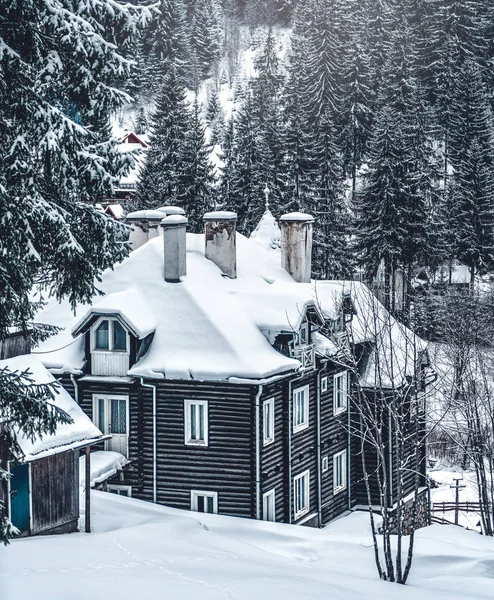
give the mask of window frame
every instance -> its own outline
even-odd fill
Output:
[[[328,391],[328,378],[327,376],[323,376],[321,379],[320,384],[320,389],[321,393],[324,393]]]
[[[97,353],[114,354],[130,354],[130,337],[129,332],[127,329],[118,318],[106,316],[103,316],[98,318],[96,322],[92,326],[90,331],[91,343],[91,352]],[[118,322],[126,334],[126,350],[118,349],[113,349],[114,331],[113,333],[114,322]],[[108,349],[101,349],[96,347],[96,331],[104,321],[108,321]]]
[[[348,407],[348,393],[349,389],[348,380],[348,371],[343,371],[333,375],[333,414],[338,415],[346,412]],[[337,380],[342,380],[344,384],[342,391],[343,402],[342,406],[338,406],[337,402],[339,389],[337,385]]]
[[[293,496],[294,500],[293,504],[294,516],[294,520],[297,520],[308,513],[309,513],[310,509],[310,469],[307,469],[301,473],[293,478]],[[306,506],[302,508],[298,508],[297,484],[301,479],[305,479],[304,484],[304,493],[306,502]]]
[[[132,497],[132,486],[130,485],[116,484],[107,484],[107,491],[112,494],[111,490],[120,491],[125,491],[127,492],[126,497]],[[117,495],[121,495],[123,494],[119,494]]]
[[[340,493],[347,489],[347,450],[345,449],[333,455],[333,495]],[[336,482],[336,472],[337,474],[336,463],[341,458],[343,459],[341,472],[342,476],[342,481],[337,487]]]
[[[184,399],[184,443],[186,446],[201,447],[209,447],[209,419],[208,400],[200,400]],[[196,405],[205,407],[204,414],[204,439],[192,439],[192,429],[191,408]]]
[[[269,522],[276,522],[276,494],[275,487],[263,494],[263,507],[262,520]],[[267,502],[272,502],[272,518],[270,519],[266,518],[268,510],[266,510]]]
[[[275,404],[274,397],[272,397],[263,401],[263,446],[267,446],[271,444],[275,441],[275,417],[274,419]],[[272,434],[268,437],[266,436],[267,426],[266,428],[267,418],[266,412],[269,407],[268,419],[269,425],[269,429]]]
[[[322,473],[326,473],[329,469],[329,459],[328,455],[325,455],[321,460],[321,469]]]
[[[190,510],[198,513],[198,496],[213,497],[213,513],[201,513],[204,514],[218,514],[218,491],[198,490],[191,490],[190,495]]]
[[[309,384],[301,387],[297,388],[292,391],[292,419],[293,433],[297,433],[306,429],[309,427],[309,404],[310,400],[309,391],[310,393]],[[304,392],[304,398],[305,398],[303,410],[303,416],[304,418],[302,422],[297,424],[296,419],[298,411],[297,408],[297,394],[302,393],[300,392]]]
[[[105,435],[109,434],[113,437],[104,441],[104,446],[105,450],[119,451],[127,458],[129,457],[130,418],[130,400],[129,395],[122,394],[118,394],[92,393],[92,421],[97,428]],[[126,401],[126,433],[110,433],[107,420],[111,419],[111,400]],[[117,441],[122,436],[126,436],[125,445],[126,447],[125,452],[116,449]],[[100,423],[99,403],[100,399],[104,401],[104,413],[105,423]]]

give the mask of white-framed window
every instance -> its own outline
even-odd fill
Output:
[[[91,331],[92,343],[91,345],[92,351],[101,352],[120,352],[127,353],[129,346],[128,332],[124,328],[117,319],[107,318],[100,318],[93,327]]]
[[[274,522],[276,520],[275,505],[275,490],[274,488],[269,491],[263,494],[263,520],[270,521]]]
[[[108,492],[119,495],[128,497],[132,497],[132,486],[126,485],[108,484],[107,487]]]
[[[293,390],[293,431],[294,433],[308,428],[309,424],[309,385]]]
[[[327,376],[325,376],[321,378],[320,387],[320,389],[322,393],[327,392],[328,388],[328,380]]]
[[[191,510],[193,511],[205,513],[211,513],[218,514],[218,493],[213,491],[191,490]]]
[[[309,469],[294,477],[293,493],[294,495],[294,515],[295,519],[298,519],[309,511],[310,485],[310,471]]]
[[[123,396],[100,394],[93,394],[93,423],[105,434],[111,434],[112,438],[105,441],[105,450],[119,452],[128,458],[129,415],[129,400],[128,396]]]
[[[268,445],[274,442],[275,437],[274,426],[274,398],[270,398],[263,402],[263,442],[264,446]]]
[[[321,464],[322,462],[322,472],[324,473],[328,471],[329,469],[329,457],[327,456],[323,456],[322,459]]]
[[[346,371],[333,375],[333,403],[334,415],[347,411],[348,389],[348,375],[347,371]]]
[[[208,402],[200,400],[184,400],[184,431],[185,445],[202,446],[208,446]]]
[[[346,470],[347,456],[347,450],[342,451],[337,453],[333,456],[333,490],[334,494],[338,493],[346,489],[347,485],[347,474]]]

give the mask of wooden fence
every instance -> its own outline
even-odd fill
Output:
[[[458,505],[454,502],[450,501],[448,502],[434,502],[432,505],[432,512],[453,512],[457,510],[460,512],[477,512],[481,511],[479,502],[473,502],[467,501],[458,503]]]

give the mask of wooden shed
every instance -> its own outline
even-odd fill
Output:
[[[10,473],[10,479],[0,486],[0,499],[4,502],[10,519],[21,535],[29,535],[73,532],[78,530],[80,481],[79,476],[79,458],[80,450],[102,441],[105,437],[90,420],[62,386],[55,384],[53,403],[71,416],[73,423],[59,425],[55,434],[47,435],[32,442],[20,434],[16,437],[23,455],[13,458],[5,466]],[[0,369],[7,368],[12,372],[27,372],[35,385],[56,383],[54,378],[33,355],[22,355],[0,361]]]

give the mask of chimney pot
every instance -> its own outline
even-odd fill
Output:
[[[205,256],[217,265],[225,275],[233,279],[237,277],[236,268],[236,229],[237,213],[226,211],[207,212],[203,218],[205,225]]]
[[[181,277],[186,275],[186,228],[188,221],[186,217],[177,214],[165,217],[161,221],[161,226],[163,230],[164,258],[164,280],[171,283],[179,283]]]
[[[135,250],[151,239],[159,235],[159,225],[163,217],[163,214],[156,210],[141,210],[128,213],[124,222],[132,227],[129,237],[129,241],[132,247],[132,250]]]
[[[310,283],[311,277],[312,237],[312,232],[314,219],[311,215],[299,212],[294,212],[283,215],[280,219],[281,235],[282,267],[291,275],[296,282],[305,283]]]

